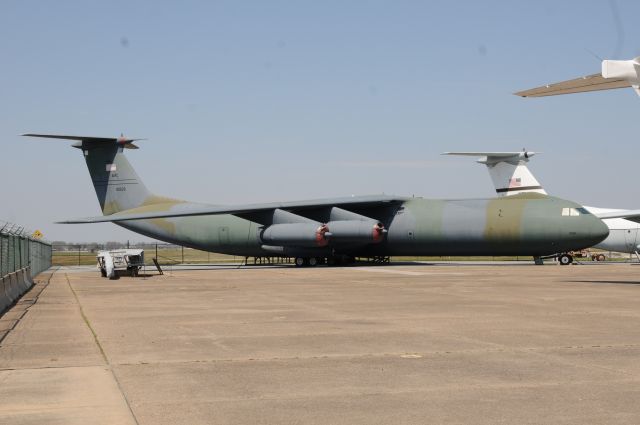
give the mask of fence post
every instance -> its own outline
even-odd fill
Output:
[[[11,250],[12,258],[11,271],[15,271],[16,265],[16,254],[15,243],[16,239],[14,235],[12,235],[11,238]]]

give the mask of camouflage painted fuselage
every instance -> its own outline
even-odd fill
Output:
[[[383,196],[341,198],[282,203],[216,207],[156,196],[148,190],[124,155],[125,148],[137,148],[130,139],[119,139],[34,134],[30,136],[76,140],[74,147],[82,150],[104,216],[68,222],[77,223],[112,221],[121,226],[156,239],[208,251],[243,256],[264,256],[327,257],[335,255],[362,256],[431,255],[547,255],[594,245],[607,237],[608,229],[600,220],[570,201],[538,194],[524,194],[506,198],[467,200],[437,200]]]
[[[558,198],[534,194],[526,194],[507,198],[464,200],[434,200],[419,198],[411,198],[396,205],[367,211],[357,211],[382,222],[388,231],[384,240],[376,244],[335,245],[330,242],[326,247],[312,249],[289,247],[286,254],[294,256],[328,255],[336,253],[354,256],[439,255],[547,255],[591,246],[606,238],[608,230],[601,220],[590,214],[566,217],[561,214],[563,208],[579,208],[579,204]],[[244,256],[262,256],[273,255],[273,251],[265,250],[261,235],[264,225],[231,215],[212,215],[208,216],[167,218],[122,222],[117,224],[133,231],[161,240],[207,251]]]

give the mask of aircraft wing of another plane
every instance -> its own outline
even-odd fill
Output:
[[[608,219],[621,218],[638,223],[640,223],[640,210],[623,210],[614,212],[595,213],[594,215],[601,219]]]
[[[574,79],[546,85],[514,93],[515,95],[523,97],[538,97],[558,95],[603,90],[632,87],[631,83],[625,79],[621,78],[605,78],[599,73]]]
[[[109,215],[73,219],[57,222],[61,224],[83,224],[105,222],[118,222],[136,220],[177,217],[214,215],[227,214],[237,215],[254,213],[278,209],[289,210],[305,210],[326,207],[372,207],[388,205],[395,202],[399,202],[409,199],[405,197],[400,197],[385,195],[371,195],[369,196],[359,196],[301,201],[241,205],[221,206],[187,203],[159,203],[126,210]]]

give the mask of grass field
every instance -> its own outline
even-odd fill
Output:
[[[161,264],[178,264],[182,263],[195,264],[219,263],[230,262],[234,263],[244,261],[244,257],[225,255],[185,248],[183,253],[181,249],[166,249],[158,250],[158,259]],[[52,264],[68,266],[73,265],[89,265],[96,264],[96,253],[86,252],[64,252],[58,251],[53,253]],[[437,261],[450,260],[473,261],[513,261],[517,260],[532,261],[531,257],[492,257],[488,256],[476,257],[450,257],[446,256],[430,257],[425,257],[416,256],[412,257],[394,257],[393,260],[398,261]],[[145,264],[152,265],[152,260],[156,255],[155,250],[145,250]],[[253,258],[249,258],[249,262],[253,263]]]
[[[178,248],[173,248],[169,249],[158,249],[158,259],[161,264],[202,263],[239,262],[245,259],[241,257],[225,255],[185,248],[183,253],[182,249]],[[96,256],[97,253],[79,251],[53,251],[52,265],[89,265],[97,263]],[[154,249],[145,249],[145,263],[149,265],[153,264],[151,259],[157,256]]]

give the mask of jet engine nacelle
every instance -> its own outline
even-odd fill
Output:
[[[328,238],[332,235],[328,232],[328,228],[326,225],[314,223],[285,223],[281,224],[274,224],[267,227],[262,231],[261,240],[267,245],[286,246],[309,247],[322,247],[328,245]]]
[[[333,221],[328,223],[327,226],[330,232],[330,243],[357,243],[368,244],[381,242],[384,238],[384,234],[387,232],[382,223],[375,221],[349,220],[343,221]]]

